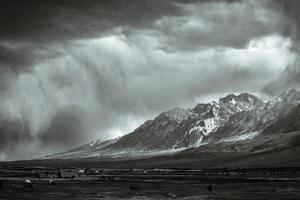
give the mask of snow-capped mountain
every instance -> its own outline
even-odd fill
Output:
[[[257,136],[267,134],[274,132],[290,130],[291,131],[300,130],[300,123],[297,116],[300,99],[300,92],[294,89],[291,89],[280,94],[275,99],[265,102],[255,96],[248,93],[243,93],[239,95],[230,94],[222,98],[217,102],[205,103],[200,103],[191,109],[176,108],[162,113],[152,120],[149,120],[132,132],[119,138],[104,141],[98,140],[66,152],[49,156],[50,158],[61,157],[65,158],[84,157],[127,157],[147,155],[154,155],[164,153],[177,152],[185,149],[201,147],[200,149],[206,148],[210,149],[213,144],[221,145],[249,140],[254,140]]]
[[[255,133],[267,132],[269,126],[274,123],[279,119],[285,116],[292,111],[295,110],[295,106],[299,104],[300,100],[300,92],[294,89],[292,89],[282,93],[275,99],[267,102],[250,110],[239,112],[231,116],[227,123],[219,127],[211,137],[207,138],[207,142],[216,142],[227,137],[233,137],[250,133],[257,132]]]
[[[148,121],[140,127],[135,130],[131,133],[122,137],[114,143],[101,149],[104,154],[123,152],[135,152],[140,153],[155,152],[200,146],[203,142],[203,138],[208,136],[228,121],[231,116],[239,112],[252,110],[252,109],[263,105],[263,102],[258,98],[252,95],[244,93],[238,96],[231,94],[219,100],[219,103],[214,102],[207,104],[198,104],[194,109],[181,109],[177,108],[160,114],[153,120]]]
[[[265,102],[253,95],[246,93],[238,95],[230,94],[222,98],[217,102],[201,103],[190,109],[175,108],[169,111],[163,112],[153,119],[147,121],[132,132],[119,138],[104,141],[98,140],[66,152],[48,156],[43,159],[72,159],[75,163],[79,159],[90,162],[95,161],[105,162],[109,167],[115,167],[115,160],[122,167],[174,167],[231,167],[253,167],[262,166],[266,167],[292,165],[299,166],[300,154],[300,92],[295,89],[291,89],[280,94],[272,100]]]
[[[117,139],[106,141],[101,141],[99,140],[83,146],[61,154],[57,154],[54,156],[71,157],[97,156],[124,155],[128,156],[148,154],[160,152],[171,152],[175,150],[179,150],[203,145],[210,141],[209,138],[216,138],[220,131],[230,124],[234,123],[238,119],[255,110],[261,110],[266,105],[262,100],[255,96],[248,93],[243,93],[239,95],[230,94],[222,98],[217,102],[206,103],[206,104],[201,103],[197,105],[192,109],[175,108],[171,110],[162,113],[152,120],[147,121],[131,133]],[[227,136],[232,137],[232,134]]]

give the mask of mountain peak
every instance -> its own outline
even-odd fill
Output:
[[[211,104],[200,103],[196,105],[192,110],[196,113],[201,113],[208,112],[211,108]]]
[[[264,104],[262,100],[256,96],[249,93],[240,93],[242,94],[238,95],[238,98],[239,100],[247,102],[253,105],[259,106]]]
[[[226,96],[222,98],[220,98],[219,102],[222,103],[230,103],[234,105],[237,103],[235,102],[246,102],[252,104],[250,105],[262,104],[262,100],[261,100],[257,97],[256,96],[249,93],[242,93],[238,95],[233,94],[229,94]]]
[[[228,95],[222,98],[220,98],[219,102],[222,103],[227,103],[231,101],[231,102],[235,102],[238,96],[237,96],[234,94],[228,94]]]
[[[247,100],[250,98],[257,98],[257,97],[249,93],[245,92],[246,93],[242,93],[238,95],[238,99],[239,98]]]
[[[168,117],[170,119],[178,122],[178,123],[186,119],[191,115],[192,115],[192,113],[189,109],[185,109],[176,107],[171,110],[164,112],[160,115],[159,116],[163,115],[164,116]]]
[[[300,94],[300,92],[294,88],[292,88],[288,90],[281,93],[280,95],[285,96],[292,96]]]
[[[295,103],[299,103],[300,101],[300,92],[294,88],[292,88],[279,94],[277,98],[276,97],[275,102],[282,102],[282,101],[286,102]]]

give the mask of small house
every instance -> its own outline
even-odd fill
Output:
[[[59,176],[62,178],[78,178],[79,176],[79,169],[75,168],[61,168],[59,171]]]
[[[55,168],[39,168],[35,170],[38,177],[42,179],[45,178],[58,178],[59,174],[58,170]]]

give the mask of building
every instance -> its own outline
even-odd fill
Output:
[[[39,168],[35,169],[35,171],[38,177],[42,179],[45,178],[58,178],[59,174],[59,171],[55,168]]]
[[[59,171],[59,177],[64,178],[78,178],[80,176],[79,173],[79,169],[73,168],[61,168]]]

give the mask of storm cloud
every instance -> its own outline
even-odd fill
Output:
[[[277,1],[258,0],[254,1],[209,0],[167,0],[163,1],[141,0],[104,0],[100,1],[92,0],[83,1],[77,0],[32,0],[19,2],[11,0],[4,3],[0,10],[0,105],[1,121],[0,125],[1,159],[11,159],[30,158],[62,151],[99,138],[107,139],[123,135],[133,130],[145,121],[163,111],[177,107],[191,107],[210,96],[218,97],[227,92],[251,92],[259,94],[265,86],[290,69],[286,66],[295,66],[298,54],[295,42],[297,38],[287,24],[298,24],[292,18],[287,8],[281,8]],[[269,94],[273,94],[270,89],[263,89]],[[289,80],[288,74],[286,79],[279,80]]]
[[[79,141],[84,139],[83,130],[84,130],[82,126],[80,116],[81,118],[81,112],[80,108],[72,107],[73,106],[69,107],[63,108],[56,113],[55,114],[48,125],[48,127],[45,127],[45,132],[41,131],[39,137],[41,141],[42,145],[46,145],[50,144],[52,146],[56,145],[57,148],[61,147],[62,145],[69,148],[75,145],[80,145],[80,143],[74,143],[74,141]]]
[[[288,64],[282,74],[264,87],[263,91],[269,94],[275,95],[279,92],[288,88],[295,87],[295,88],[299,87],[300,83],[300,16],[298,10],[300,2],[296,0],[285,1],[275,0],[269,3],[269,6],[277,10],[278,14],[282,16],[280,21],[281,25],[281,29],[278,30],[282,35],[291,39],[292,41],[292,51],[297,54],[297,58],[293,62]]]

